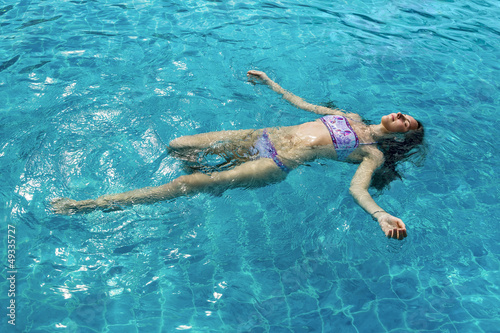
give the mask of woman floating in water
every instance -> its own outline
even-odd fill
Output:
[[[411,116],[398,113],[382,116],[380,124],[370,125],[363,123],[359,115],[308,103],[299,97],[285,90],[271,79],[263,72],[251,70],[247,74],[249,78],[258,80],[269,87],[289,102],[299,108],[325,116],[317,120],[294,126],[253,130],[236,130],[206,133],[189,136],[180,137],[170,142],[169,149],[171,154],[185,161],[195,172],[181,176],[164,185],[139,189],[117,194],[105,195],[93,200],[76,201],[64,198],[54,200],[52,204],[55,212],[61,214],[70,214],[80,212],[87,212],[97,209],[113,210],[125,205],[152,203],[203,192],[220,193],[230,188],[243,187],[256,187],[284,180],[289,172],[302,164],[320,158],[328,158],[340,161],[360,164],[350,184],[350,193],[358,204],[379,223],[381,228],[388,238],[404,239],[407,235],[406,228],[402,220],[388,213],[375,203],[368,191],[369,186],[381,189],[400,176],[395,169],[397,163],[419,152],[423,142],[424,132],[422,125]],[[226,161],[214,167],[200,163],[200,156],[205,156],[213,154],[222,158]]]

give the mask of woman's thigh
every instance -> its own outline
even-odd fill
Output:
[[[247,188],[261,187],[266,185],[284,180],[288,174],[277,166],[273,160],[268,158],[246,162],[229,170],[219,172],[215,172],[209,175],[197,173],[189,175],[187,180],[194,190],[204,191],[208,190],[217,192],[232,188],[242,187]]]
[[[186,170],[199,171],[206,173],[212,173],[229,169],[255,159],[255,151],[251,150],[258,137],[258,131],[252,130],[240,130],[238,131],[228,131],[200,134],[181,137],[171,142],[169,148],[169,154],[174,157],[184,162],[184,166]],[[209,139],[207,136],[216,135],[217,136]]]
[[[211,132],[179,137],[173,140],[169,144],[169,148],[174,150],[193,149],[203,149],[212,147],[220,143],[227,143],[240,144],[248,141],[254,136],[255,130],[230,130],[226,131]]]

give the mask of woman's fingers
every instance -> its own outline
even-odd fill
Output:
[[[264,72],[255,70],[250,70],[247,72],[247,76],[252,77],[263,80],[267,79],[266,78],[266,74]]]
[[[263,74],[263,72],[255,70],[249,70],[247,73],[247,74],[252,75],[259,75]]]
[[[393,238],[396,239],[401,240],[407,237],[407,233],[406,229],[395,229],[397,228],[393,229],[388,231],[386,236],[389,238]]]
[[[406,227],[402,220],[396,217],[389,215],[384,218],[384,221],[387,225],[388,229],[386,233],[386,237],[401,240],[408,236],[407,235]],[[383,229],[385,229],[384,226]]]
[[[257,71],[250,70],[252,71],[248,71],[247,74],[248,77],[250,82],[254,84],[257,83],[253,80],[256,79],[261,79],[259,75],[255,72]]]

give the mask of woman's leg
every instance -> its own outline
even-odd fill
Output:
[[[228,167],[233,167],[233,166],[250,160],[249,152],[252,146],[257,139],[260,131],[252,130],[232,130],[228,131],[211,132],[187,136],[180,137],[171,141],[168,147],[170,155],[185,162],[186,171],[190,172],[204,170],[209,173]],[[211,156],[216,156],[221,159],[217,161],[216,165],[207,164],[207,160],[211,160]]]
[[[52,204],[55,213],[64,214],[72,214],[78,212],[88,212],[97,209],[116,209],[123,205],[142,204],[146,204],[204,192],[220,193],[230,188],[243,187],[258,187],[280,181],[286,178],[286,173],[279,168],[272,159],[265,158],[260,160],[250,161],[242,164],[230,170],[210,174],[210,175],[199,173],[181,176],[164,185],[139,189],[122,193],[102,196],[95,200],[89,200],[77,201],[69,199],[61,199],[55,200]]]
[[[203,133],[194,135],[184,136],[172,140],[169,144],[169,148],[175,150],[180,150],[189,149],[200,150],[212,147],[219,143],[224,143],[229,142],[237,144],[248,141],[256,131],[254,130],[230,130],[224,131]]]

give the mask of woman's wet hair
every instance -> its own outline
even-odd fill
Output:
[[[388,186],[394,179],[402,179],[403,177],[401,173],[398,169],[398,165],[404,162],[409,162],[418,166],[422,165],[426,155],[427,151],[426,145],[424,141],[425,130],[421,122],[417,121],[418,125],[417,129],[409,131],[405,133],[403,142],[399,142],[392,138],[383,139],[378,141],[378,147],[384,154],[385,161],[383,165],[374,172],[370,186],[378,190],[382,190]]]

